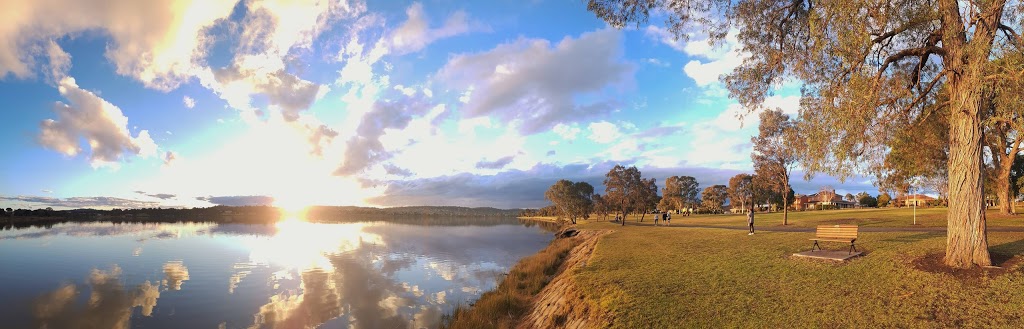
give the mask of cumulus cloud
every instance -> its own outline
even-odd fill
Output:
[[[47,78],[50,82],[56,84],[65,77],[66,77],[71,67],[71,56],[63,50],[57,43],[52,40],[50,40],[47,47],[47,56],[49,59],[49,68]]]
[[[370,111],[365,114],[356,129],[356,135],[347,141],[344,161],[334,174],[345,176],[356,174],[374,165],[391,158],[393,154],[386,149],[379,139],[385,134],[387,129],[403,129],[407,127],[414,116],[421,116],[431,109],[432,104],[418,94],[411,96],[400,94],[394,99],[380,99],[374,103]]]
[[[334,137],[338,136],[338,132],[330,128],[322,124],[315,128],[307,126],[311,133],[309,137],[309,142],[312,147],[311,154],[318,156],[322,156],[323,148],[324,146],[330,144]]]
[[[606,144],[610,143],[622,136],[622,134],[619,129],[618,125],[605,121],[601,121],[588,124],[588,129],[590,132],[589,139],[597,143]]]
[[[476,168],[481,169],[499,169],[503,168],[509,164],[515,159],[514,155],[502,157],[493,161],[482,160],[476,163]]]
[[[257,94],[265,96],[269,105],[277,107],[286,121],[294,121],[298,119],[300,113],[310,107],[318,97],[322,86],[302,79],[281,69],[276,69],[258,64],[237,64],[235,65],[213,71],[213,76],[219,84],[215,91],[219,89],[221,94],[236,92],[242,95],[227,95],[229,103],[236,108],[244,110],[252,109],[250,96]],[[244,61],[240,63],[249,63]]]
[[[395,54],[402,54],[419,51],[431,43],[437,40],[469,32],[470,28],[466,13],[462,11],[456,11],[446,20],[443,26],[435,29],[430,29],[428,19],[421,3],[416,2],[406,9],[408,19],[388,36],[391,51]]]
[[[73,78],[67,77],[60,81],[58,90],[70,103],[57,102],[53,108],[58,118],[44,120],[41,124],[41,132],[37,139],[41,145],[72,157],[82,152],[79,139],[85,139],[90,147],[90,159],[95,166],[116,162],[128,156],[137,155],[148,157],[156,154],[157,146],[146,129],[132,137],[127,127],[128,119],[119,108],[91,92],[81,89]]]
[[[241,206],[264,205],[271,205],[275,199],[269,196],[208,196],[206,197],[196,197],[196,200],[209,202],[216,205],[231,206]]]
[[[383,167],[388,175],[392,175],[406,177],[413,175],[413,174],[410,170],[400,167],[396,165],[385,163]]]
[[[188,96],[184,96],[183,99],[183,104],[189,109],[193,109],[196,104],[194,99]]]
[[[516,121],[521,132],[526,134],[538,133],[563,122],[580,121],[590,117],[611,112],[619,106],[617,101],[600,93],[616,86],[622,86],[632,80],[633,65],[622,61],[621,32],[612,28],[584,34],[577,38],[568,37],[555,44],[539,39],[520,39],[512,43],[502,44],[487,52],[454,56],[438,73],[438,78],[454,90],[473,90],[467,96],[462,114],[467,117],[492,116],[507,122]],[[578,104],[574,99],[588,96],[595,101],[585,104]]]
[[[221,68],[201,70],[197,75],[201,84],[214,92],[231,106],[249,116],[263,112],[252,104],[254,95],[262,95],[269,106],[279,111],[285,120],[294,121],[327,91],[327,87],[299,77],[293,63],[298,54],[312,46],[314,40],[324,32],[330,30],[332,24],[344,19],[356,17],[366,11],[365,5],[362,1],[276,0],[245,2],[246,14],[242,21],[231,25],[229,29],[238,40],[237,48],[230,64]]]
[[[574,125],[571,126],[560,123],[553,127],[553,132],[560,136],[564,139],[572,141],[576,139],[581,130],[578,126]]]
[[[165,166],[169,166],[170,165],[176,160],[178,156],[176,152],[170,151],[166,151],[163,157],[163,162]]]
[[[113,63],[118,74],[133,77],[149,87],[167,90],[175,88],[189,77],[196,66],[196,61],[206,50],[209,38],[202,32],[216,21],[229,15],[238,0],[165,0],[140,2],[131,0],[67,1],[55,0],[6,2],[0,17],[0,50],[0,77],[11,75],[21,78],[33,76],[36,58],[49,40],[90,31],[99,31],[110,38],[105,55]]]
[[[113,197],[82,197],[60,198],[37,196],[18,196],[14,197],[0,196],[0,200],[4,200],[23,203],[27,206],[40,207],[69,208],[150,208],[159,206],[159,202],[143,201]]]

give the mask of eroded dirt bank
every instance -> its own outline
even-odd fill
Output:
[[[567,256],[559,271],[552,280],[533,300],[530,309],[520,322],[518,328],[603,328],[608,322],[603,313],[599,310],[591,307],[583,301],[584,297],[577,287],[572,273],[578,268],[585,266],[590,259],[599,239],[612,231],[608,230],[584,230],[571,239],[582,240],[570,252]]]

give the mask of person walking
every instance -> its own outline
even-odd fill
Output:
[[[752,208],[748,210],[747,218],[749,231],[748,235],[753,235],[754,233],[754,217],[753,208]]]
[[[666,216],[665,221],[667,226],[670,226],[670,222],[672,215],[671,217],[671,213],[667,213]]]

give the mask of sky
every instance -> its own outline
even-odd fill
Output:
[[[442,205],[520,208],[546,206],[542,193],[558,179],[590,182],[600,194],[604,174],[615,165],[634,166],[660,183],[674,175],[695,176],[702,187],[725,183],[735,174],[752,172],[750,137],[757,135],[758,117],[730,98],[719,79],[748,57],[731,36],[713,46],[698,28],[686,41],[675,40],[656,17],[648,23],[615,30],[586,10],[586,4],[578,0],[494,1],[449,1],[153,0],[24,1],[0,0],[0,113],[4,118],[0,133],[0,208],[122,208],[268,204],[288,208],[321,205],[393,206]],[[796,193],[812,193],[829,184],[840,193],[878,192],[868,178],[839,179],[820,174],[806,181],[798,168],[792,181]],[[763,105],[798,114],[799,83],[781,84]]]

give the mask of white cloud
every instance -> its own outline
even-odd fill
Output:
[[[654,25],[649,25],[644,29],[644,33],[646,37],[652,38],[678,51],[685,51],[685,46],[684,42],[677,40],[672,33],[665,29]]]
[[[740,48],[736,35],[739,32],[733,31],[727,35],[722,44],[717,47],[713,47],[709,45],[707,39],[689,42],[685,47],[685,51],[690,55],[704,57],[710,61],[705,62],[698,60],[691,60],[684,66],[683,71],[686,75],[694,79],[698,86],[705,87],[720,86],[719,80],[720,76],[731,72],[742,63],[747,54],[741,52]]]
[[[259,111],[252,104],[253,95],[264,95],[271,109],[278,110],[287,121],[294,121],[320,97],[326,87],[299,77],[286,63],[296,51],[309,48],[318,36],[329,29],[330,25],[344,19],[356,18],[366,11],[364,2],[305,0],[268,0],[247,2],[248,12],[245,18],[238,26],[240,31],[238,48],[230,65],[216,69],[205,69],[197,72],[200,82],[227,102],[230,106],[243,112],[243,118],[248,117],[248,122]]]
[[[553,127],[553,131],[564,139],[572,141],[576,139],[581,130],[577,125],[567,125],[560,123]]]
[[[391,33],[388,39],[391,50],[396,54],[404,54],[418,51],[424,48],[429,44],[437,40],[469,32],[470,26],[467,20],[467,14],[462,11],[457,11],[452,14],[441,27],[434,29],[429,28],[428,18],[425,14],[421,3],[417,2],[411,5],[406,11],[409,19]]]
[[[600,122],[589,123],[588,129],[590,132],[589,139],[598,143],[607,144],[612,142],[622,136],[622,134],[617,125],[606,121],[600,121]]]
[[[177,153],[172,151],[167,151],[164,156],[163,159],[163,163],[168,166],[172,164],[178,157]]]
[[[453,90],[473,90],[466,97],[462,113],[465,117],[491,116],[517,126],[522,133],[531,134],[546,130],[559,123],[582,120],[593,116],[611,112],[618,107],[618,102],[602,93],[616,86],[622,87],[632,81],[633,66],[621,60],[621,32],[611,29],[582,34],[578,39],[567,37],[556,44],[540,39],[520,39],[515,42],[501,45],[484,53],[458,55],[451,59],[436,75]],[[587,96],[595,101],[586,104],[578,104],[575,99]]]
[[[646,58],[644,61],[652,65],[658,66],[661,67],[667,67],[671,66],[671,63],[666,61],[661,60],[656,58]]]
[[[79,87],[74,78],[66,77],[60,81],[58,90],[71,104],[58,102],[52,107],[58,118],[44,120],[41,124],[41,132],[37,140],[44,146],[70,156],[76,155],[82,151],[78,140],[85,139],[90,147],[90,159],[94,166],[117,162],[127,156],[136,155],[146,157],[155,155],[158,148],[146,129],[141,131],[133,138],[127,127],[128,119],[119,108],[96,95]]]
[[[183,104],[187,107],[185,108],[192,109],[196,105],[194,99],[188,96],[184,96],[183,99]]]
[[[88,31],[100,31],[111,39],[105,55],[114,65],[118,74],[133,77],[149,87],[167,90],[175,87],[191,76],[197,58],[202,58],[209,40],[202,30],[230,14],[237,0],[175,0],[153,1],[115,0],[82,1],[37,0],[33,1],[6,1],[0,16],[0,65],[0,77],[10,74],[20,78],[32,77],[38,52],[49,40]]]
[[[47,79],[51,82],[55,84],[59,83],[62,78],[66,77],[71,67],[71,56],[63,50],[57,43],[51,40],[48,44],[47,49],[47,55],[49,59],[49,70]]]

